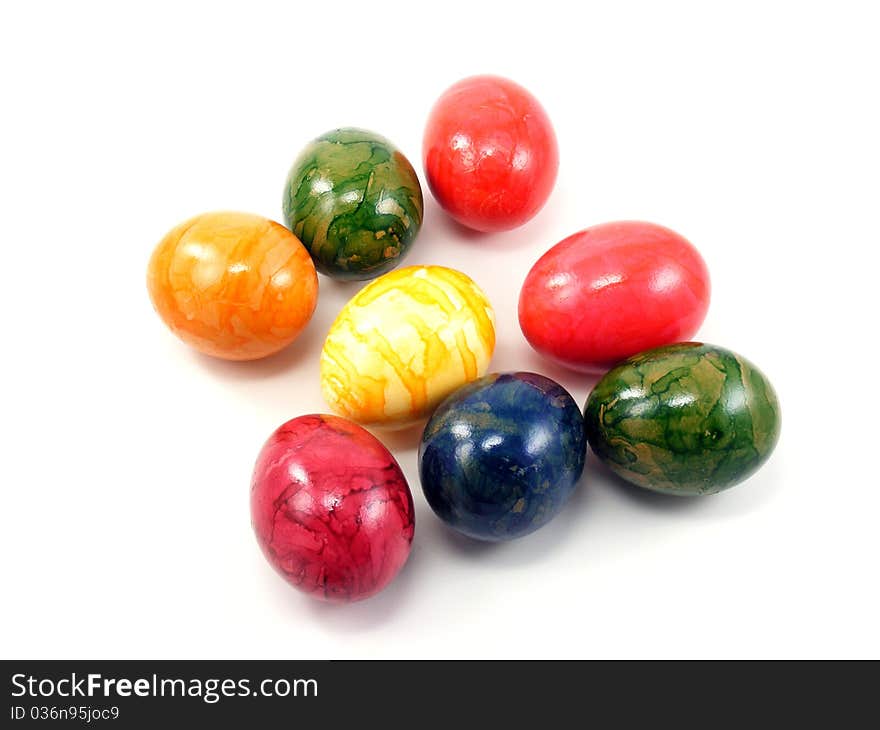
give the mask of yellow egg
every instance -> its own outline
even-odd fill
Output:
[[[459,387],[485,374],[495,346],[494,313],[483,291],[468,277],[455,270],[438,266],[412,266],[399,269],[378,278],[365,287],[344,306],[328,333],[321,356],[321,384],[324,397],[334,412],[362,424],[390,427],[404,426],[428,415],[439,402]]]

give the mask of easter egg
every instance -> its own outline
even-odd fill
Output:
[[[589,444],[598,457],[615,473],[635,485],[667,494],[690,496],[712,494],[728,488],[746,479],[768,459],[779,437],[780,409],[774,389],[762,372],[744,357],[720,347],[692,342],[670,345],[636,355],[609,371],[592,390],[585,407],[585,424]]]
[[[448,525],[469,537],[490,541],[508,540],[529,534],[544,525],[557,515],[573,492],[583,471],[586,447],[583,419],[578,405],[563,387],[546,377],[532,373],[517,372],[488,375],[457,390],[436,409],[426,425],[419,450],[419,473],[424,494],[433,511]]]
[[[396,270],[368,284],[345,305],[329,330],[323,349],[320,363],[322,392],[332,410],[361,424],[394,427],[404,426],[426,416],[444,398],[461,385],[474,380],[486,372],[495,344],[494,316],[492,308],[484,293],[469,277],[457,271],[439,266],[415,266]]]
[[[256,460],[251,487],[251,517],[257,540],[267,560],[286,580],[300,590],[322,600],[342,602],[362,600],[380,591],[394,578],[408,558],[414,531],[414,511],[411,493],[399,465],[378,439],[352,422],[330,415],[305,415],[286,422],[269,437]]]
[[[601,372],[619,361],[644,350],[692,338],[704,319],[709,305],[710,285],[707,268],[698,251],[682,236],[664,227],[650,223],[629,221],[602,224],[575,233],[548,250],[529,271],[521,290],[519,304],[519,322],[524,335],[535,350],[562,365],[579,370]]]
[[[489,232],[508,230],[520,226],[536,215],[548,199],[556,179],[558,167],[558,147],[552,124],[540,103],[528,90],[505,78],[482,75],[461,80],[443,93],[430,112],[423,139],[423,155],[424,167],[430,189],[442,208],[461,224],[478,231]]]
[[[361,280],[372,279],[396,267],[407,253],[419,231],[423,215],[423,198],[417,175],[406,157],[385,138],[362,129],[344,128],[328,132],[307,145],[292,165],[286,184],[283,201],[283,212],[287,224],[308,249],[319,272],[339,280]]]
[[[185,343],[206,354],[230,360],[252,360],[277,352],[292,342],[310,320],[316,305],[318,286],[316,271],[308,254],[296,237],[280,224],[256,215],[231,212],[216,212],[197,216],[172,229],[155,248],[148,266],[147,286],[154,307],[167,326]]]

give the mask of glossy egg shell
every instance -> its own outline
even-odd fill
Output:
[[[328,333],[321,356],[321,387],[326,400],[334,412],[362,424],[392,427],[404,426],[428,415],[439,402],[458,387],[486,373],[495,345],[494,314],[486,296],[470,278],[458,271],[438,266],[416,266],[396,270],[368,284],[344,306]]]
[[[530,270],[521,289],[519,304],[519,322],[526,339],[541,354],[565,366],[580,370],[601,372],[623,359],[647,349],[691,338],[704,320],[710,300],[710,282],[707,268],[698,251],[682,236],[662,226],[643,222],[616,222],[593,226],[568,237],[547,251]]]
[[[467,78],[453,85],[438,99],[430,113],[423,138],[423,160],[428,183],[434,196],[445,211],[465,226],[480,231],[488,232],[512,229],[530,220],[545,204],[555,183],[558,167],[558,147],[552,124],[538,100],[524,88],[505,78],[484,75]]]
[[[392,580],[407,560],[414,532],[414,512],[411,494],[403,473],[392,455],[374,436],[350,421],[329,415],[305,415],[287,422],[275,431],[262,448],[254,468],[251,491],[252,526],[266,559],[286,580],[300,590],[319,599],[342,602],[357,601],[378,593]]]
[[[712,494],[728,488],[746,479],[768,459],[779,437],[780,415],[778,400],[772,385],[758,368],[742,356],[720,347],[697,343],[681,343],[641,353],[615,367],[600,380],[588,398],[585,410],[585,424],[590,447],[611,470],[635,485],[663,493],[686,496]]]
[[[431,417],[424,431],[419,452],[419,468],[422,487],[427,500],[436,514],[451,527],[473,538],[491,541],[508,540],[528,534],[544,525],[557,515],[573,492],[583,471],[586,447],[583,419],[579,407],[564,388],[546,377],[532,373],[518,372],[484,377],[458,390],[441,404]]]
[[[375,278],[397,266],[409,250],[419,231],[423,215],[423,196],[417,176],[408,159],[387,139],[369,131],[353,128],[342,128],[324,134],[307,145],[293,164],[286,182],[283,201],[283,211],[287,224],[309,250],[318,271],[339,280],[363,280]]]
[[[206,354],[230,360],[252,360],[275,353],[290,344],[308,323],[315,309],[318,291],[317,275],[309,255],[297,238],[281,225],[260,216],[233,212],[218,212],[199,215],[172,229],[155,248],[148,266],[147,286],[154,307],[167,326],[185,343]]]

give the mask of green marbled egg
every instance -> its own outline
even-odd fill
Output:
[[[779,437],[780,409],[774,389],[760,370],[743,357],[724,348],[698,343],[680,343],[637,354],[610,370],[592,390],[584,410],[588,443],[600,459],[622,478],[638,486],[668,494],[688,496],[712,494],[728,488],[747,478],[767,460]]]
[[[287,225],[309,251],[318,271],[339,280],[363,280],[375,278],[398,265],[412,244],[421,226],[423,214],[423,196],[417,176],[410,162],[387,139],[368,131],[352,128],[332,130],[312,141],[294,162],[285,185],[283,211]]]

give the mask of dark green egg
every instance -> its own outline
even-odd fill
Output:
[[[640,353],[619,364],[604,376],[590,394],[584,411],[588,443],[600,459],[618,475],[635,485],[663,493],[686,496],[713,494],[735,485],[753,474],[769,457],[779,437],[780,409],[774,389],[762,372],[744,357],[723,348],[699,343],[681,343]]]
[[[410,162],[385,138],[368,131],[352,128],[332,130],[312,141],[301,153],[292,166],[285,186],[283,212],[287,225],[309,251],[317,270],[337,280],[370,280],[389,271],[399,264],[411,246],[421,226],[423,214],[423,196],[417,176]]]

